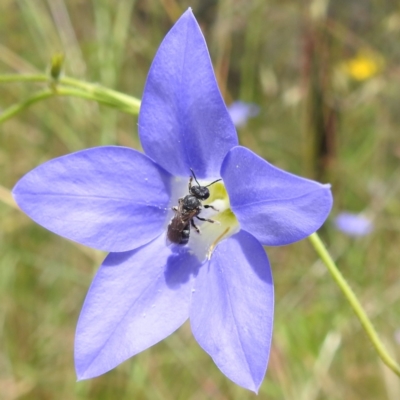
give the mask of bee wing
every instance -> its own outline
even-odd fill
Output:
[[[167,233],[167,241],[177,244],[182,244],[183,236],[182,232],[185,230],[190,230],[190,223],[191,219],[198,215],[200,211],[196,209],[189,211],[184,210],[183,205],[183,199],[179,199],[179,204],[177,209],[174,209],[175,213],[174,217],[171,220],[168,226]],[[188,237],[186,241],[187,244]]]
[[[168,226],[167,233],[167,237],[170,242],[173,243],[179,244],[181,241],[182,236],[182,232],[188,224],[188,220],[186,222],[178,212],[172,219],[169,224]]]

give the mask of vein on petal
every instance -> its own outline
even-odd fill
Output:
[[[299,196],[298,196],[287,198],[264,200],[257,201],[253,202],[248,202],[244,204],[236,205],[232,206],[236,209],[240,209],[245,207],[263,204],[274,203],[283,203],[303,198],[321,190],[321,188],[317,188],[317,189],[310,191]],[[231,205],[233,203],[232,199],[231,201]]]
[[[183,59],[181,67],[181,72],[180,89],[184,88],[185,86],[182,81],[183,81],[184,74],[183,72],[185,68],[186,62],[187,47],[188,37],[188,24],[186,25],[185,38],[183,54]],[[187,150],[186,141],[186,137],[182,128],[182,124],[179,124],[179,135],[181,138],[185,155],[186,166],[187,165],[191,165],[188,154]],[[187,116],[187,108],[183,108],[181,99],[184,97],[186,98],[186,92],[184,92],[184,96],[178,96],[177,103],[179,104],[179,108],[185,111],[184,115],[182,119],[185,120],[185,125],[188,125],[186,124]],[[183,103],[186,104],[186,102]]]
[[[237,337],[240,344],[240,347],[245,360],[246,360],[246,363],[248,371],[252,379],[254,385],[254,381],[251,370],[250,365],[251,364],[248,359],[245,351],[238,328],[236,321],[236,317],[232,306],[230,293],[229,288],[225,280],[224,273],[222,268],[220,268],[223,278],[224,276],[223,283],[227,296],[229,306],[231,313],[234,318],[234,325]]]
[[[96,360],[99,358],[103,351],[106,346],[111,339],[115,332],[120,326],[125,319],[126,317],[134,307],[139,300],[148,292],[150,287],[154,284],[154,280],[151,280],[149,283],[141,293],[141,295],[137,297],[131,305],[126,311],[120,319],[118,323],[117,323],[105,342],[104,343],[96,354],[96,355],[91,361],[89,365],[85,368],[85,372],[87,372]],[[157,281],[160,276],[160,273],[159,273],[156,279]],[[134,354],[130,355],[133,356]]]
[[[135,202],[133,198],[128,198],[108,196],[92,195],[80,195],[68,194],[46,193],[29,193],[24,196],[29,196],[36,197],[40,196],[47,197],[71,198],[86,199],[90,200],[91,199],[96,199],[111,200],[127,202],[136,205],[145,207],[162,208],[166,208],[167,204],[165,205],[158,205],[139,202]]]

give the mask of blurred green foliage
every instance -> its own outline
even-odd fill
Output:
[[[285,0],[181,0],[2,0],[0,6],[0,74],[48,72],[53,54],[65,55],[65,74],[100,84],[140,98],[149,66],[161,40],[180,14],[190,5],[204,30],[222,93],[228,103],[236,99],[259,104],[262,112],[239,131],[240,142],[283,169],[332,183],[335,200],[333,216],[342,210],[367,211],[375,222],[374,234],[354,240],[335,230],[330,219],[321,232],[342,271],[352,285],[394,357],[400,358],[399,328],[400,275],[398,245],[400,238],[400,138],[400,64],[400,1],[317,0],[307,1]],[[104,254],[81,247],[47,232],[10,205],[5,188],[10,189],[22,175],[44,161],[79,149],[102,144],[115,144],[139,148],[136,118],[83,99],[54,97],[36,104],[0,126],[0,250],[0,399],[251,399],[255,395],[230,383],[191,337],[189,323],[169,338],[99,378],[76,383],[73,362],[74,329],[86,291]],[[345,300],[306,241],[294,245],[268,249],[276,284],[275,328],[270,363],[258,398],[281,400],[400,399],[400,380],[381,364]],[[26,98],[44,85],[29,83],[0,84],[0,111]]]

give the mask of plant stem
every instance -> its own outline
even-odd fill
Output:
[[[20,210],[18,206],[13,198],[11,193],[10,190],[7,189],[1,185],[0,186],[0,201],[15,209]]]
[[[48,89],[38,93],[26,100],[11,107],[6,111],[13,111],[14,107],[18,109],[21,104],[28,102],[30,106],[32,101],[35,102],[53,95],[69,95],[89,99],[116,108],[120,110],[134,115],[138,115],[140,107],[140,100],[130,96],[111,89],[106,88],[100,85],[86,82],[64,76],[62,76],[56,81],[52,79],[47,74],[9,74],[5,75],[0,75],[0,83],[29,82],[48,83],[53,90]],[[40,93],[43,98],[35,99]]]
[[[111,98],[102,97],[95,94],[96,93],[91,93],[78,89],[61,86],[57,86],[53,89],[47,88],[36,93],[24,100],[11,106],[0,114],[0,124],[11,118],[18,113],[24,110],[33,104],[45,99],[55,96],[73,96],[95,101],[108,106],[113,107],[130,114],[137,115],[137,112],[124,103],[113,103]]]
[[[0,75],[0,83],[5,83],[24,82],[48,82],[50,81],[50,77],[46,75],[42,74],[4,74]]]
[[[314,248],[328,269],[335,281],[338,285],[349,302],[359,320],[381,359],[394,373],[400,376],[400,366],[391,357],[387,352],[376,331],[373,325],[353,291],[337,267],[317,233],[314,233],[308,237]]]
[[[33,104],[37,102],[53,96],[55,94],[49,89],[45,89],[20,102],[13,105],[8,108],[0,114],[0,124],[11,118],[18,113],[24,110]]]
[[[94,95],[106,98],[118,104],[119,103],[127,108],[132,108],[131,114],[132,113],[138,114],[140,106],[140,100],[130,96],[114,90],[101,86],[101,85],[89,83],[72,78],[66,77],[60,77],[59,82],[62,84],[75,87],[88,92]]]

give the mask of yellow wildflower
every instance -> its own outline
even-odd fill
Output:
[[[383,66],[383,61],[380,56],[369,52],[361,51],[354,57],[342,63],[342,67],[345,73],[353,79],[360,81],[366,80],[378,74],[381,70]]]

